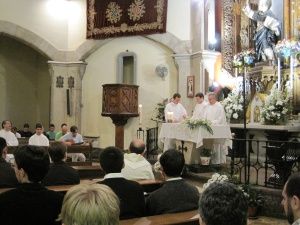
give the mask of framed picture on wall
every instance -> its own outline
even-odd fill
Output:
[[[187,97],[192,98],[194,97],[194,76],[187,76]]]

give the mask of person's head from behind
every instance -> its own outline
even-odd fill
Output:
[[[84,184],[73,186],[67,193],[64,198],[61,213],[59,217],[63,224],[64,225],[84,225],[88,224],[111,225],[119,225],[119,217],[120,211],[119,206],[119,202],[118,198],[112,190],[107,186],[99,184],[92,184],[90,185]]]
[[[290,176],[285,185],[283,189],[282,194],[283,198],[281,204],[282,204],[289,223],[291,224],[300,218],[300,174],[299,172]]]
[[[204,97],[203,93],[200,92],[195,95],[196,101],[199,105],[200,104],[204,101]]]
[[[71,132],[73,137],[77,137],[76,136],[78,132],[78,130],[77,126],[71,126],[70,131]]]
[[[55,130],[55,125],[51,123],[49,126],[49,131],[54,132]]]
[[[68,131],[68,127],[66,123],[62,123],[64,124],[61,124],[61,130],[62,134],[66,134]]]
[[[15,126],[11,128],[11,132],[15,134],[17,133],[17,126],[16,128]]]
[[[217,97],[215,93],[214,92],[210,92],[209,94],[208,92],[208,100],[211,105],[215,104],[217,100]]]
[[[242,191],[235,186],[234,184],[226,182],[215,182],[210,185],[202,194],[199,203],[200,225],[247,225],[247,213],[248,207],[247,200]]]
[[[108,147],[103,150],[100,155],[100,165],[106,174],[111,173],[120,173],[122,169],[124,166],[124,156],[122,150],[116,147],[110,146],[112,147]]]
[[[178,104],[179,103],[181,99],[181,95],[179,93],[175,93],[174,95],[173,93],[173,103]]]
[[[2,129],[6,130],[7,131],[11,131],[12,124],[11,121],[7,120],[4,120],[2,123]]]
[[[265,12],[271,8],[272,4],[272,0],[260,0],[258,6],[258,10],[264,12]]]
[[[59,142],[53,142],[49,147],[49,153],[51,160],[55,163],[61,162],[65,160],[66,158],[66,153],[67,149],[65,145],[63,143]]]
[[[164,175],[168,177],[177,177],[181,176],[182,171],[184,167],[185,161],[184,162],[184,157],[182,153],[176,150],[171,149],[166,151],[161,155],[161,156],[159,160],[163,174]]]
[[[140,154],[143,155],[145,150],[145,144],[143,140],[139,139],[135,139],[130,143],[129,150],[132,153]]]
[[[36,130],[35,131],[37,135],[41,135],[43,132],[43,127],[41,123],[37,123],[36,126]]]
[[[23,131],[28,132],[29,131],[29,127],[30,127],[28,123],[25,123],[23,126]]]
[[[7,144],[5,139],[1,137],[0,138],[0,157],[5,158],[7,153]]]
[[[20,183],[28,183],[32,182],[36,183],[41,181],[47,173],[48,171],[50,162],[48,153],[43,147],[26,145],[21,147],[20,147],[14,151],[15,163],[14,167],[16,175],[17,178]]]

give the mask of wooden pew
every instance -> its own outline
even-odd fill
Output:
[[[92,166],[92,160],[91,158],[92,148],[90,144],[86,145],[75,145],[67,146],[67,153],[87,153],[89,157],[88,157],[86,162],[67,162],[68,164],[72,166],[72,165],[77,166]],[[8,146],[8,154],[13,154],[13,152],[19,147],[17,146]],[[48,150],[48,147],[46,147],[44,148]]]
[[[146,189],[148,184],[149,185],[162,185],[163,181],[157,180],[138,180],[137,182],[141,184],[145,191],[145,187]],[[49,186],[47,187],[48,189],[60,192],[66,192],[72,187],[76,185],[58,185],[56,186]],[[102,180],[103,179],[96,179],[92,180],[88,179],[84,179],[80,181],[80,184],[89,184],[96,183]],[[0,193],[2,193],[8,190],[13,189],[11,188],[0,188]],[[158,187],[160,186],[156,186]]]
[[[81,180],[82,179],[96,179],[104,176],[104,172],[101,170],[100,166],[84,165],[77,165],[75,166],[71,166],[78,171]]]
[[[178,213],[167,214],[152,216],[137,218],[125,220],[120,220],[120,225],[199,225],[199,215],[197,210],[193,210],[193,211],[182,212]]]

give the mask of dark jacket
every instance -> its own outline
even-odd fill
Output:
[[[21,184],[15,189],[0,194],[0,212],[1,224],[6,225],[57,225],[61,223],[55,222],[61,210],[63,198],[61,194],[47,189],[39,183],[24,183],[26,184]]]
[[[18,184],[14,170],[11,165],[11,164],[7,162],[0,156],[0,188],[7,188],[16,187]]]
[[[199,192],[196,187],[193,186],[182,179],[181,180],[167,181],[165,183],[162,187],[155,191],[150,194],[146,200],[146,210],[147,214],[152,215],[171,213],[180,212],[197,209],[198,207],[199,196]]]
[[[127,180],[124,178],[108,178],[99,183],[109,186],[115,193],[118,197],[120,201],[120,219],[126,219],[145,216],[144,215],[145,209],[145,201],[143,191],[143,189],[141,185],[134,181]]]
[[[80,178],[77,170],[66,164],[66,163],[62,161],[55,163],[51,164],[49,170],[47,174],[44,178],[42,182],[45,186],[58,185],[64,185],[79,184],[80,182]]]

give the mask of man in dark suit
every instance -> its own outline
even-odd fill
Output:
[[[134,181],[126,180],[121,173],[121,171],[124,166],[124,156],[122,150],[115,147],[107,147],[100,155],[100,165],[103,170],[106,174],[103,181],[99,183],[109,186],[115,193],[118,197],[120,201],[120,219],[126,219],[144,216],[145,204],[143,189],[140,184]]]
[[[61,223],[56,222],[62,206],[63,196],[59,193],[47,189],[43,186],[40,183],[48,171],[50,162],[47,151],[41,147],[35,146],[23,146],[14,151],[15,162],[14,167],[17,179],[20,184],[17,188],[0,194],[0,212],[1,224],[10,225],[56,225]]]
[[[0,188],[5,188],[16,187],[18,184],[14,170],[11,165],[10,163],[6,162],[5,157],[6,159],[7,149],[7,144],[5,139],[1,137],[0,138]]]
[[[43,184],[47,186],[56,185],[64,185],[79,184],[80,182],[80,178],[77,170],[76,170],[70,166],[65,163],[66,157],[66,146],[62,143],[58,142],[54,142],[49,148],[49,154],[53,163],[50,167],[50,168],[47,174],[44,178],[42,182]]]
[[[185,181],[180,177],[185,163],[183,155],[181,152],[174,150],[169,150],[164,152],[160,158],[161,169],[162,175],[166,181],[162,187],[155,191],[150,194],[146,201],[146,211],[149,215],[153,215],[186,211],[196,209],[198,208],[199,194],[198,189]]]

